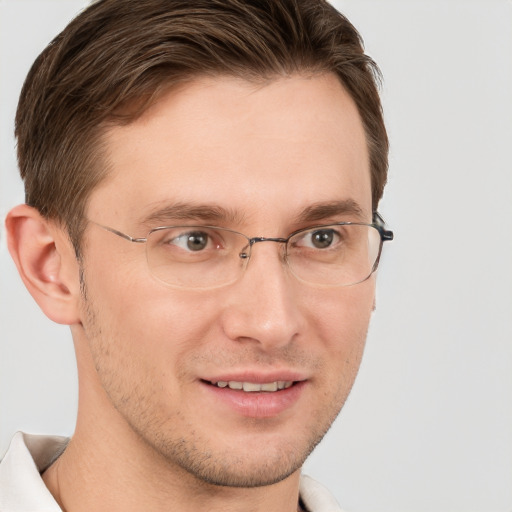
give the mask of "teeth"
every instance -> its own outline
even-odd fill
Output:
[[[254,383],[244,382],[243,385],[243,390],[246,392],[257,392],[262,390],[262,385]],[[230,384],[231,386],[231,381]]]
[[[261,385],[261,390],[267,392],[272,392],[277,391],[278,387],[278,383],[277,382],[274,382],[270,383],[266,383]]]
[[[230,387],[228,388],[235,390],[242,390],[245,392],[274,392],[280,390],[286,389],[292,386],[293,381],[277,381],[266,383],[239,382],[237,381],[220,381],[211,383],[221,388]]]

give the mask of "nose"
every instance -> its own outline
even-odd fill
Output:
[[[304,320],[301,310],[300,295],[297,288],[301,285],[289,272],[283,261],[281,244],[256,243],[252,250],[251,257],[240,279],[229,288],[222,319],[224,333],[231,339],[247,343],[256,343],[263,349],[269,351],[285,347],[303,332]]]

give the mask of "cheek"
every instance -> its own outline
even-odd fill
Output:
[[[214,324],[213,301],[186,295],[164,287],[156,286],[154,282],[144,283],[126,279],[124,284],[109,282],[106,275],[103,280],[96,276],[87,283],[87,300],[84,327],[94,367],[101,386],[117,409],[127,418],[135,418],[144,409],[140,404],[145,404],[147,416],[158,422],[170,413],[169,396],[179,401],[192,377],[185,370],[188,362],[210,336],[209,332]],[[182,401],[182,407],[187,408],[187,401]]]
[[[208,297],[169,288],[155,282],[149,275],[147,279],[141,279],[141,276],[125,274],[123,279],[111,279],[106,275],[96,274],[87,280],[89,307],[94,310],[96,329],[101,328],[101,337],[102,351],[110,353],[114,347],[120,364],[126,364],[144,366],[146,371],[158,369],[168,371],[179,365],[181,359],[187,352],[195,349],[202,344],[215,324],[214,300]]]
[[[374,278],[354,286],[326,292],[317,301],[311,318],[322,341],[317,348],[323,351],[323,356],[327,366],[324,375],[330,381],[329,385],[333,386],[337,383],[338,390],[342,394],[346,394],[342,389],[350,388],[357,373],[363,353],[374,301],[375,283]]]
[[[317,327],[323,334],[324,341],[330,346],[341,348],[354,344],[358,340],[365,339],[374,303],[375,289],[375,281],[373,277],[362,283],[348,287],[336,289],[328,289],[309,300],[312,305],[310,310],[311,320],[316,323]]]

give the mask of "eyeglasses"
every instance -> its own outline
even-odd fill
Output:
[[[393,232],[386,229],[382,217],[375,211],[372,224],[345,222],[310,227],[293,232],[287,238],[249,237],[234,230],[213,226],[195,225],[155,227],[143,238],[134,238],[115,229],[90,221],[105,230],[131,242],[146,244],[146,257],[151,274],[162,282],[173,287],[203,289],[219,287],[233,283],[241,276],[251,257],[254,245],[261,242],[273,242],[281,244],[283,261],[294,276],[305,283],[333,287],[349,286],[366,281],[377,268],[384,242],[393,240]]]

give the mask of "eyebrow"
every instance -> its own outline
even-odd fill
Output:
[[[195,220],[201,222],[217,223],[216,222],[232,223],[234,224],[243,222],[243,215],[236,211],[212,204],[194,204],[178,202],[161,207],[157,206],[146,216],[142,219],[141,223],[148,226],[161,225],[166,225],[173,222],[183,220]]]
[[[351,199],[316,203],[305,208],[299,217],[299,222],[308,222],[321,221],[332,217],[349,215],[356,218],[356,220],[364,220],[367,216],[364,210],[357,202]]]

